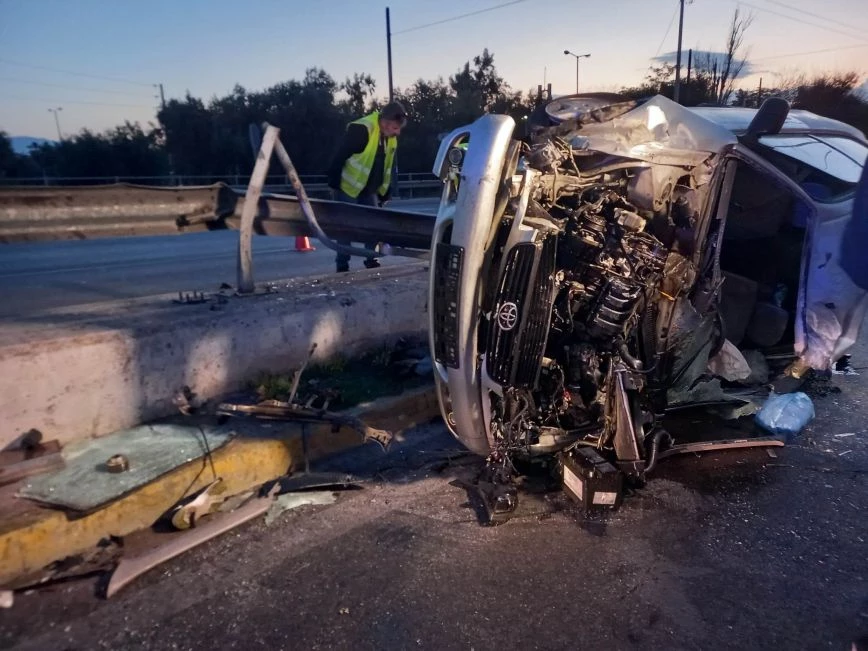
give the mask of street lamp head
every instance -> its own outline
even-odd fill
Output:
[[[565,49],[564,52],[565,55],[569,55],[570,53],[570,51]]]

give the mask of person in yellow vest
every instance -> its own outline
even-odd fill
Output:
[[[382,206],[389,199],[398,136],[407,122],[407,114],[400,102],[391,102],[381,109],[349,123],[343,138],[332,160],[328,173],[328,185],[332,190],[334,200],[373,206]],[[338,254],[336,260],[337,272],[348,272],[350,255]],[[364,264],[368,268],[380,267],[377,258],[366,258]],[[365,243],[366,248],[373,249],[377,244]],[[342,245],[350,242],[338,240]]]

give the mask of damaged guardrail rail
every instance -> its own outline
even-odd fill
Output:
[[[208,186],[168,188],[125,184],[84,187],[10,187],[0,189],[0,244],[43,241],[92,239],[107,237],[162,235],[240,228],[246,193],[221,183]],[[394,246],[424,250],[429,249],[434,219],[432,215],[392,208],[377,208],[311,198],[319,224],[332,239],[387,242]],[[254,234],[270,236],[315,236],[306,219],[297,196],[263,193],[257,202],[253,223]]]

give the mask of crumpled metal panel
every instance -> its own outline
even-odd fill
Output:
[[[682,165],[692,167],[700,164],[711,154],[716,154],[738,143],[736,136],[725,128],[662,96],[656,96],[638,107],[608,122],[584,125],[577,135],[588,138],[588,149],[603,152],[611,155],[665,165]]]
[[[65,450],[66,467],[60,471],[32,478],[19,491],[17,495],[50,505],[87,513],[99,508],[155,480],[161,476],[187,463],[200,459],[203,467],[207,467],[207,454],[225,445],[236,434],[232,428],[224,427],[159,424],[139,426],[87,441]],[[105,462],[115,455],[123,455],[129,462],[129,468],[126,472],[110,473]]]

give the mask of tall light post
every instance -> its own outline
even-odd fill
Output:
[[[56,108],[49,108],[48,111],[54,114],[54,117],[57,129],[58,137],[61,142],[62,140],[62,136],[61,129],[59,121],[58,112],[63,110],[61,106]]]
[[[569,55],[575,57],[576,61],[576,95],[579,91],[579,62],[581,58],[588,58],[592,55],[590,53],[578,55],[568,50],[564,50],[564,55]]]

